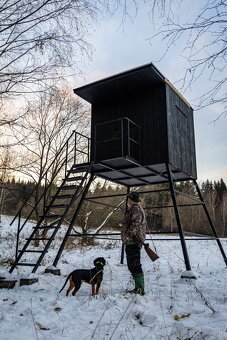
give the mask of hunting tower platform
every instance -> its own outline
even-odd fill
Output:
[[[126,186],[138,186],[146,184],[153,184],[168,181],[166,174],[166,163],[168,163],[176,181],[197,178],[196,169],[193,110],[190,105],[152,63],[136,68],[84,86],[73,90],[76,94],[91,104],[91,162],[93,162],[93,171],[100,176]]]

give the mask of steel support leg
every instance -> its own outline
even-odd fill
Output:
[[[123,243],[122,244],[121,255],[121,259],[120,263],[123,264],[124,262],[124,255],[125,247]],[[130,191],[129,187],[127,187],[127,192],[126,201],[125,212],[127,209],[128,195]]]
[[[191,267],[187,249],[185,240],[184,235],[184,233],[180,218],[179,212],[177,204],[176,196],[172,179],[171,174],[170,168],[168,163],[166,163],[166,167],[168,176],[168,179],[170,187],[171,195],[173,203],[176,219],[177,224],[181,242],[183,253],[186,269],[187,271],[191,270]]]
[[[123,264],[124,262],[124,255],[125,247],[123,243],[122,242],[121,255],[121,259],[120,263]]]

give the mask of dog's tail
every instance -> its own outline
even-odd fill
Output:
[[[63,290],[67,283],[72,273],[70,273],[66,279],[64,284],[60,291],[59,292],[59,293]]]

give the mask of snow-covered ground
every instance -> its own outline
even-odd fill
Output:
[[[181,339],[215,339],[227,340],[227,269],[219,249],[215,241],[187,241],[188,250],[193,272],[197,274],[197,280],[181,279],[181,274],[185,269],[180,241],[154,241],[159,255],[160,259],[152,263],[143,249],[142,262],[145,275],[146,291],[145,296],[125,294],[126,288],[134,288],[126,264],[120,265],[121,244],[119,241],[99,240],[96,245],[82,248],[78,247],[64,251],[58,266],[61,270],[61,275],[44,274],[45,266],[40,267],[39,271],[34,276],[39,278],[39,282],[29,286],[21,286],[17,283],[16,287],[10,290],[0,289],[0,340],[49,339],[85,340],[94,339],[100,340]],[[102,255],[107,261],[104,272],[104,278],[99,297],[91,297],[91,286],[84,283],[76,296],[65,297],[66,289],[60,294],[58,292],[64,283],[66,275],[76,268],[93,268],[93,260]],[[9,227],[10,218],[4,217],[0,230],[0,263],[14,256],[16,225]],[[45,258],[46,266],[51,265],[59,244],[55,242],[54,248],[49,251]],[[20,267],[14,271],[10,277],[21,278],[32,269]],[[7,273],[9,267],[5,264],[0,264],[0,273]],[[227,239],[222,239],[223,246],[227,254]]]

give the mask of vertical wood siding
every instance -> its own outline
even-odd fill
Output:
[[[130,119],[141,127],[141,165],[153,165],[168,162],[196,178],[196,168],[195,151],[194,134],[193,111],[169,85],[162,83],[161,84],[131,93],[127,91],[120,96],[104,98],[100,102],[92,103],[91,138],[92,142],[91,149],[91,159],[95,160],[94,144],[95,136],[95,125],[117,119],[126,117]],[[122,155],[121,143],[111,141],[108,145],[108,154],[111,159]],[[104,133],[97,129],[98,134]],[[101,157],[99,149],[99,161]]]

